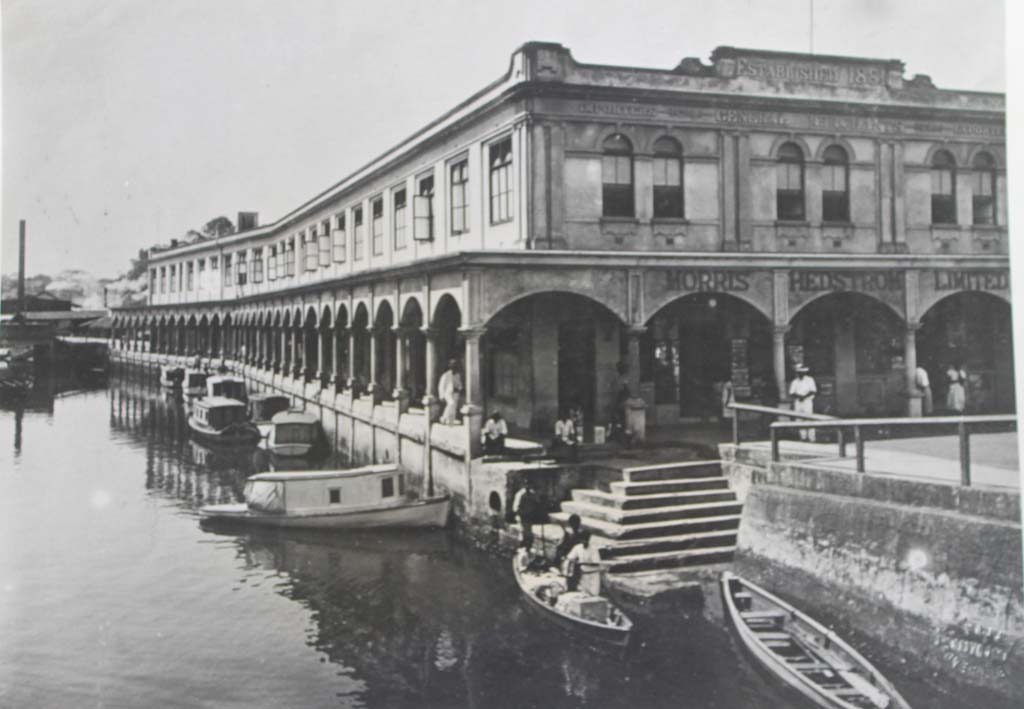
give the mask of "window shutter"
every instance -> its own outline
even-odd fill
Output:
[[[431,234],[431,197],[424,195],[413,195],[414,216],[413,231],[413,239],[419,241],[430,241],[432,237]]]

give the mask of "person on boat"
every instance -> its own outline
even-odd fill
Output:
[[[494,412],[487,421],[481,433],[481,439],[484,454],[500,454],[504,452],[505,448],[505,440],[508,433],[507,425],[500,412]]]
[[[525,539],[521,541],[515,556],[515,564],[518,571],[523,572],[527,571],[531,565],[532,559],[531,544]]]
[[[520,524],[522,531],[522,539],[532,547],[533,538],[532,525],[536,518],[539,506],[532,484],[527,480],[513,499],[513,511]]]
[[[569,553],[576,545],[580,543],[582,534],[581,525],[581,519],[578,514],[572,513],[568,520],[569,529],[565,530],[561,541],[556,548],[554,562],[555,564],[560,566]]]
[[[580,542],[569,553],[566,558],[563,571],[567,577],[569,590],[578,590],[594,596],[599,596],[601,589],[601,559],[598,550],[590,544],[590,531],[583,530],[580,535]]]
[[[796,377],[792,381],[789,388],[789,395],[793,402],[793,410],[800,413],[809,414],[814,414],[814,399],[817,392],[815,380],[811,377],[809,368],[803,364],[798,364],[795,368]],[[816,439],[816,433],[814,428],[800,428],[799,433],[799,438],[813,443]]]

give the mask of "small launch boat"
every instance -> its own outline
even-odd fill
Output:
[[[245,382],[242,378],[228,375],[215,375],[207,378],[206,383],[206,396],[219,396],[228,398],[243,402],[247,401],[247,395]]]
[[[272,427],[271,422],[275,414],[289,410],[292,402],[288,396],[263,392],[258,392],[250,395],[247,403],[249,416],[252,422],[257,425],[263,438],[268,438]]]
[[[231,444],[257,443],[260,438],[259,429],[248,420],[245,403],[223,397],[206,397],[194,401],[191,414],[188,419],[189,428],[193,434],[208,442]]]
[[[309,455],[317,443],[321,441],[322,431],[320,421],[317,417],[309,413],[298,411],[283,411],[274,415],[271,422],[270,431],[265,444],[268,451],[277,456],[298,457]]]

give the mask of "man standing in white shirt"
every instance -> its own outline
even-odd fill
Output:
[[[809,374],[809,369],[804,365],[795,366],[796,378],[790,383],[789,394],[793,402],[793,410],[799,413],[814,414],[814,409],[813,403],[816,392],[816,384],[814,380]],[[816,440],[815,430],[811,428],[806,429],[800,428],[799,433],[800,439],[812,442]]]
[[[918,365],[915,371],[915,385],[922,397],[922,414],[925,416],[931,415],[933,410],[933,397],[928,373],[922,366]]]
[[[454,425],[458,417],[463,387],[461,375],[459,374],[457,361],[453,359],[449,361],[449,367],[442,375],[439,381],[438,388],[438,395],[444,403],[444,408],[440,420],[441,424]]]

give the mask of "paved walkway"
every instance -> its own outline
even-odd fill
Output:
[[[959,484],[960,479],[959,440],[956,435],[865,442],[865,467],[867,472]],[[970,437],[972,485],[1021,488],[1021,478],[1018,458],[1017,433],[998,433],[976,434]],[[839,458],[836,443],[812,443],[786,440],[780,442],[780,453],[808,456],[821,466],[854,471],[856,464],[853,443],[847,443],[847,458]],[[767,449],[771,448],[769,442],[750,442],[742,445]]]

